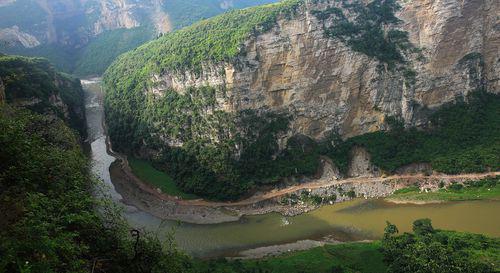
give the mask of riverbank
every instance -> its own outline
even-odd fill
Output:
[[[500,176],[495,177],[487,178],[477,181],[473,181],[460,184],[455,184],[432,191],[425,189],[421,189],[418,187],[411,187],[398,190],[385,200],[398,204],[422,204],[437,203],[453,201],[489,200],[500,200]]]
[[[319,179],[281,189],[276,189],[265,192],[258,192],[246,199],[235,202],[214,202],[200,199],[192,200],[185,200],[166,194],[140,179],[133,173],[125,156],[115,153],[110,148],[110,152],[120,160],[110,167],[111,176],[116,189],[123,197],[123,202],[138,208],[162,219],[177,220],[189,223],[202,224],[212,224],[237,221],[244,215],[255,215],[276,212],[286,216],[292,216],[311,211],[324,205],[347,201],[357,197],[368,198],[386,198],[398,190],[417,185],[419,189],[425,189],[429,191],[436,191],[442,186],[446,187],[454,183],[462,183],[500,175],[500,172],[477,174],[447,175],[425,175],[421,174],[409,175],[401,175],[385,177],[362,177],[343,179],[337,179],[331,176],[325,175]]]
[[[415,207],[410,205],[392,205],[382,200],[364,200],[360,198],[339,204],[323,206],[314,204],[314,194],[302,196],[302,192],[310,192],[300,187],[313,183],[297,185],[293,189],[285,188],[256,194],[254,199],[241,200],[250,204],[256,200],[290,191],[300,191],[297,202],[293,205],[284,202],[294,203],[292,192],[277,198],[280,204],[271,200],[259,202],[260,207],[249,205],[252,212],[261,211],[260,215],[242,217],[233,210],[218,207],[200,206],[206,202],[202,200],[193,200],[198,206],[178,206],[177,202],[184,201],[173,197],[166,201],[157,196],[159,192],[149,185],[141,185],[141,181],[128,181],[129,177],[122,171],[122,158],[116,161],[104,131],[102,100],[101,91],[97,82],[91,82],[91,86],[86,86],[88,92],[94,94],[88,97],[88,109],[87,113],[92,143],[92,153],[96,164],[92,167],[109,188],[109,192],[115,201],[129,204],[134,206],[125,206],[123,213],[129,223],[139,229],[145,229],[160,235],[175,231],[175,242],[179,247],[195,257],[208,257],[241,256],[239,252],[251,249],[256,250],[262,255],[271,254],[276,255],[276,251],[284,251],[314,247],[308,241],[324,242],[339,241],[348,242],[380,238],[386,220],[396,223],[401,223],[402,230],[408,231],[410,227],[405,227],[404,223],[420,217],[431,217],[441,227],[498,236],[498,224],[492,220],[498,209],[498,202],[485,204],[481,202],[465,202],[455,205],[432,205]],[[290,215],[301,214],[293,217],[288,217],[275,213],[266,213],[277,206]],[[115,171],[121,175],[110,174],[110,165],[113,161],[111,172]],[[188,222],[201,223],[210,223],[210,225],[188,224]],[[334,180],[326,175],[319,180]],[[222,219],[227,223],[211,225]],[[348,190],[342,194],[347,199]],[[483,216],[479,216],[475,211],[481,211]],[[155,215],[161,215],[172,218],[162,218]],[[301,212],[318,208],[308,213]],[[177,219],[187,219],[179,223]]]
[[[374,242],[360,242],[340,244],[329,244],[315,245],[312,249],[297,251],[292,251],[275,256],[263,257],[256,259],[235,260],[199,261],[194,265],[198,272],[319,272],[362,272],[366,273],[387,272],[387,265],[384,263],[380,240]]]
[[[307,240],[299,242],[312,247],[307,250],[278,252],[267,256],[256,256],[252,259],[238,259],[232,258],[207,261],[202,260],[194,262],[194,267],[197,272],[315,272],[347,272],[376,273],[387,272],[388,267],[395,268],[402,270],[409,268],[424,268],[433,272],[443,272],[443,268],[448,269],[452,268],[454,272],[496,272],[500,269],[498,247],[500,239],[477,234],[435,229],[428,218],[413,221],[411,233],[398,233],[398,226],[391,224],[392,229],[386,229],[383,239],[366,242],[354,242],[338,244],[331,244]],[[246,251],[252,254],[258,253],[258,249]],[[273,251],[277,247],[259,248]],[[442,255],[434,255],[438,252]],[[284,245],[289,246],[294,244]]]

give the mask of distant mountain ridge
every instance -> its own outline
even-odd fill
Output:
[[[198,20],[216,15],[230,9],[273,2],[276,0],[192,0],[186,1],[174,0],[170,1],[160,0],[19,0],[1,0],[0,5],[0,52],[4,53],[47,57],[60,68],[68,72],[74,72],[81,75],[94,74],[101,74],[116,56],[145,42],[160,34],[186,26]],[[107,47],[103,54],[102,46]]]

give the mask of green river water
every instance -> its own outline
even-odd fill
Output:
[[[173,230],[173,235],[178,246],[190,254],[203,257],[233,254],[240,250],[263,246],[293,242],[305,239],[320,239],[326,236],[341,241],[349,241],[380,238],[387,220],[396,224],[400,231],[410,231],[412,221],[421,218],[430,218],[436,228],[481,233],[496,237],[500,236],[500,201],[473,201],[420,205],[405,205],[388,203],[382,200],[356,200],[348,202],[326,206],[314,211],[293,217],[285,217],[274,213],[263,215],[244,217],[237,222],[209,225],[200,225],[181,223],[174,221],[164,221],[132,207],[124,206],[124,215],[131,225],[158,232],[161,237]],[[109,166],[115,159],[106,152],[105,136],[102,127],[103,110],[99,92],[99,81],[82,81],[87,94],[86,105],[88,126],[94,163],[94,171],[109,187],[109,194],[116,202],[120,202],[121,197],[114,189],[109,172]]]

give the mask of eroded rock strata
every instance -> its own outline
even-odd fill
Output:
[[[425,128],[429,126],[429,117],[445,104],[468,99],[477,89],[498,94],[500,69],[499,59],[500,31],[496,14],[500,7],[498,1],[484,0],[411,1],[311,1],[290,0],[271,5],[228,13],[162,37],[126,54],[107,70],[105,77],[107,121],[111,138],[117,150],[155,161],[172,175],[183,190],[218,199],[239,197],[255,185],[275,184],[281,178],[293,176],[313,176],[319,166],[318,151],[325,148],[314,143],[329,143],[333,134],[345,139],[368,133],[388,129],[400,124],[406,127]],[[422,157],[415,162],[407,162],[408,156],[382,170],[370,163],[370,155],[357,148],[332,158],[344,177],[377,176],[409,163],[424,163],[434,159]],[[358,165],[346,166],[351,158],[357,158]]]
[[[324,1],[320,4],[306,3],[291,19],[280,18],[271,30],[248,39],[241,49],[242,54],[230,62],[204,64],[201,72],[188,70],[181,73],[168,71],[150,76],[155,86],[144,91],[160,95],[171,89],[181,93],[189,87],[213,86],[227,90],[224,95],[217,98],[217,108],[226,111],[238,111],[246,109],[258,109],[287,112],[293,116],[289,134],[304,134],[318,139],[324,137],[324,133],[337,128],[346,137],[378,130],[384,127],[384,117],[388,115],[402,117],[407,125],[418,125],[425,121],[426,112],[480,88],[486,87],[490,90],[499,90],[500,63],[498,59],[500,40],[499,22],[495,14],[500,8],[498,1],[478,0],[458,1],[454,0],[440,1],[428,1],[401,2],[402,8],[397,15],[403,22],[390,27],[407,31],[412,45],[422,50],[422,54],[407,54],[408,64],[416,73],[414,82],[409,84],[402,71],[380,68],[381,62],[362,53],[354,51],[339,40],[326,37],[324,24],[312,12],[338,5],[336,1]]]

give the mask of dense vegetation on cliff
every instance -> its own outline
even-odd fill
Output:
[[[348,151],[355,146],[364,146],[372,156],[373,163],[384,171],[393,172],[399,167],[416,162],[426,162],[431,163],[433,169],[440,172],[451,174],[474,172],[497,171],[500,167],[500,95],[480,91],[476,91],[460,101],[446,105],[430,116],[429,123],[424,130],[413,128],[404,129],[395,119],[391,131],[380,131],[359,136],[343,141],[339,139],[334,140],[335,145],[330,145],[326,149],[326,154],[332,158],[341,170],[346,170],[348,163]]]
[[[0,55],[0,76],[5,88],[6,102],[16,105],[21,105],[24,107],[39,113],[50,113],[64,120],[74,129],[78,131],[82,134],[85,132],[85,123],[83,99],[83,92],[79,80],[68,75],[56,71],[53,67],[46,59],[4,55]]]
[[[329,27],[325,26],[325,35],[332,38],[337,38],[349,46],[354,50],[376,58],[380,61],[388,64],[392,66],[396,63],[401,63],[405,61],[403,53],[412,47],[408,37],[408,33],[404,31],[391,29],[387,30],[387,25],[402,23],[394,14],[401,8],[396,0],[375,0],[367,4],[357,1],[348,2],[344,1],[340,2],[342,8],[333,7],[322,11],[317,11],[313,12],[319,20],[324,22],[333,17],[333,24]]]
[[[117,56],[155,38],[157,34],[154,24],[155,15],[152,11],[153,1],[141,1],[135,4],[127,3],[128,9],[126,19],[120,18],[107,18],[107,24],[124,24],[118,20],[136,21],[141,26],[130,28],[109,29],[97,35],[94,34],[97,21],[102,15],[101,5],[109,5],[108,9],[123,9],[121,1],[95,0],[87,1],[69,0],[58,3],[48,3],[45,9],[41,7],[41,2],[30,0],[18,0],[0,5],[0,30],[17,26],[19,30],[32,36],[40,45],[33,47],[25,47],[18,42],[11,41],[11,36],[4,37],[5,41],[0,41],[0,53],[45,57],[55,64],[57,68],[69,73],[84,76],[102,74]],[[230,10],[276,2],[276,0],[234,0],[230,1],[218,0],[173,0],[171,1],[160,1],[157,8],[168,15],[168,24],[175,30],[188,26],[200,20],[212,17]],[[49,37],[58,41],[46,41]],[[47,18],[52,16],[51,21]]]
[[[81,141],[85,136],[84,127],[79,130],[83,135],[78,135],[60,117],[48,98],[55,95],[68,98],[62,102],[68,107],[77,108],[83,105],[79,81],[62,78],[45,60],[3,56],[0,59],[0,76],[5,84],[7,101],[0,101],[0,210],[2,214],[0,221],[0,272],[44,273],[51,272],[180,272],[186,271],[191,260],[171,246],[164,245],[155,237],[136,230],[132,234],[117,210],[104,198],[94,198],[96,194],[101,197],[98,184],[90,171],[90,162],[82,150]],[[19,104],[20,99],[36,100],[42,106],[34,108],[32,104]]]
[[[372,133],[343,140],[334,131],[329,138],[317,142],[304,135],[287,136],[291,117],[284,112],[272,112],[265,109],[230,112],[223,109],[219,100],[228,100],[224,87],[204,87],[162,91],[158,95],[155,76],[166,72],[179,75],[186,71],[197,73],[207,64],[234,61],[236,57],[244,55],[242,44],[249,37],[270,29],[276,25],[277,18],[293,16],[304,4],[298,0],[288,0],[280,3],[230,12],[167,35],[123,55],[107,70],[104,80],[107,94],[105,103],[110,137],[118,150],[153,161],[156,167],[167,172],[183,191],[212,199],[237,199],[258,186],[278,183],[289,177],[313,176],[318,169],[320,155],[330,157],[343,174],[347,171],[350,151],[357,146],[364,146],[372,156],[373,163],[385,173],[392,173],[404,165],[419,162],[430,163],[436,171],[453,174],[464,172],[481,172],[499,169],[499,97],[480,90],[455,104],[446,106],[432,115],[428,124],[420,128],[404,128],[394,116],[386,119],[391,122],[391,130]],[[341,2],[342,8],[332,8],[312,13],[325,25],[325,35],[345,43],[356,51],[364,53],[390,66],[405,69],[405,80],[413,75],[404,56],[411,47],[406,32],[388,30],[386,26],[399,23],[394,14],[400,7],[395,1],[374,1],[367,4]],[[326,20],[333,20],[333,26],[328,28]],[[348,19],[348,12],[357,15]],[[370,48],[374,44],[379,45],[374,49]],[[422,107],[416,104],[411,107]]]
[[[107,71],[109,81],[125,73],[138,80],[148,81],[151,74],[166,71],[182,72],[188,69],[199,71],[203,63],[208,62],[215,63],[232,60],[241,52],[241,46],[248,37],[265,31],[275,26],[277,17],[281,16],[290,15],[302,4],[302,0],[286,0],[279,3],[232,11],[194,24],[181,30],[166,34],[161,37],[125,54]]]
[[[182,272],[188,259],[171,248],[166,248],[155,238],[142,233],[136,234],[136,238],[129,235],[128,228],[118,214],[111,206],[92,197],[96,184],[90,172],[88,160],[81,150],[77,137],[61,120],[2,105],[0,109],[0,208],[3,214],[0,223],[0,272],[101,272],[166,272]]]

